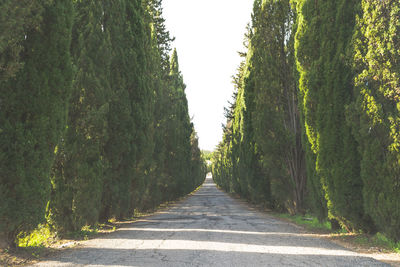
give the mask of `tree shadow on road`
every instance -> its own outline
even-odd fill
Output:
[[[56,266],[86,265],[113,266],[232,266],[232,262],[236,266],[255,266],[255,261],[257,266],[321,266],[321,261],[326,266],[385,266],[385,264],[366,257],[325,255],[290,255],[278,253],[268,253],[268,255],[261,253],[220,251],[210,250],[166,249],[161,250],[149,249],[131,250],[133,249],[106,249],[86,248],[74,252],[73,256],[66,254],[61,258],[56,261],[50,262],[42,266],[52,266],[52,264],[60,264]]]

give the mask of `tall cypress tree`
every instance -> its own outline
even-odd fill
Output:
[[[183,81],[183,78],[180,71],[177,53],[175,48],[171,58],[169,81],[169,92],[168,96],[169,106],[167,121],[166,132],[166,150],[167,154],[165,167],[166,167],[167,186],[166,191],[169,200],[187,193],[187,179],[189,179],[189,173],[191,153],[190,137],[191,135],[191,128],[185,91],[186,86]]]
[[[109,168],[107,169],[102,200],[101,220],[106,220],[114,216],[120,218],[126,216],[125,212],[129,209],[130,197],[131,197],[130,190],[134,172],[134,165],[136,154],[134,150],[133,137],[136,125],[132,118],[132,109],[128,87],[128,75],[132,75],[130,71],[130,65],[136,63],[136,55],[132,46],[132,40],[131,29],[127,18],[126,1],[122,0],[104,1],[105,22],[104,26],[106,33],[110,36],[111,44],[110,81],[111,91],[109,107],[109,111],[107,115],[108,131],[107,130],[108,140],[105,146],[105,157],[109,164]]]
[[[303,130],[303,145],[306,156],[306,166],[308,182],[309,196],[311,203],[311,207],[313,211],[321,221],[326,219],[327,215],[327,201],[323,187],[320,174],[316,169],[317,154],[316,156],[317,147],[315,127],[316,123],[316,100],[315,91],[308,88],[318,88],[321,83],[321,76],[315,74],[315,70],[320,69],[319,58],[321,51],[321,33],[316,31],[320,26],[321,20],[320,16],[314,14],[318,13],[314,10],[318,5],[317,1],[314,6],[305,0],[296,1],[297,27],[295,42],[295,46],[296,64],[299,75],[298,79],[299,93],[299,107]]]
[[[52,194],[50,216],[53,225],[62,231],[79,230],[84,224],[93,225],[98,221],[100,204],[103,186],[103,180],[106,163],[103,156],[103,148],[106,141],[106,117],[108,110],[108,96],[110,91],[108,82],[109,72],[109,39],[104,30],[103,4],[96,1],[76,1],[75,5],[76,15],[73,30],[72,57],[76,69],[73,86],[73,93],[71,98],[68,119],[68,128],[57,152],[57,160],[53,169],[52,184]]]
[[[162,201],[167,198],[166,191],[167,184],[166,173],[167,167],[166,165],[168,154],[166,147],[168,120],[170,110],[169,93],[170,54],[171,51],[170,44],[172,40],[165,26],[165,20],[162,14],[162,6],[160,0],[150,0],[145,1],[147,13],[147,23],[150,27],[150,41],[152,49],[150,61],[151,71],[151,85],[154,93],[152,134],[154,145],[152,157],[152,162],[149,167],[150,181],[146,181],[147,185],[146,190],[144,207],[155,207]]]
[[[400,3],[396,1],[382,1],[362,0],[362,12],[358,18],[354,38],[354,67],[356,72],[355,81],[355,91],[356,100],[349,108],[348,119],[353,127],[354,133],[358,140],[361,157],[361,176],[364,182],[364,188],[363,192],[365,209],[375,222],[379,230],[385,233],[395,240],[400,240],[400,164],[400,135],[400,92],[399,88],[400,80],[400,21]]]
[[[239,181],[240,194],[244,197],[256,201],[269,201],[270,195],[270,181],[264,175],[260,162],[260,156],[255,139],[254,127],[253,123],[255,114],[255,102],[257,97],[255,89],[254,65],[252,59],[254,51],[251,44],[248,49],[246,65],[238,92],[237,104],[235,108],[235,122],[233,125],[234,145],[232,151],[234,157],[232,161],[237,163],[234,171],[235,179]]]
[[[49,197],[50,185],[49,177],[54,158],[54,151],[65,128],[67,113],[67,105],[71,90],[72,72],[70,54],[70,44],[73,13],[72,2],[60,0],[44,6],[43,19],[38,28],[33,29],[26,34],[26,38],[23,42],[23,53],[21,57],[24,67],[9,81],[1,83],[0,142],[1,150],[0,159],[0,231],[10,243],[14,243],[16,235],[22,231],[28,231],[34,228],[39,223],[44,221],[45,209]]]
[[[308,138],[316,157],[316,170],[321,179],[327,201],[329,216],[336,219],[349,229],[360,228],[368,229],[370,226],[363,210],[362,183],[360,176],[359,156],[357,152],[357,144],[351,132],[350,128],[345,122],[345,107],[353,100],[352,93],[352,73],[348,53],[355,22],[355,10],[360,1],[311,1],[303,0],[298,2],[297,8],[300,18],[300,23],[297,34],[297,52],[298,67],[300,74],[300,89],[303,97],[304,115]]]
[[[253,35],[252,29],[248,28],[248,32],[245,38],[245,44],[248,51],[240,54],[246,59],[239,65],[238,72],[234,78],[235,92],[233,96],[233,102],[230,107],[225,109],[225,115],[228,121],[224,127],[224,133],[223,140],[220,144],[213,160],[213,175],[216,182],[227,191],[234,192],[252,201],[265,203],[270,201],[270,181],[266,176],[260,162],[260,156],[255,139],[253,123],[255,112],[255,81],[253,59],[253,48],[249,43]],[[256,1],[256,6],[259,1]]]
[[[304,211],[304,201],[306,189],[305,161],[301,138],[301,129],[298,105],[296,75],[294,68],[294,35],[296,23],[295,11],[288,0],[279,1],[262,1],[254,6],[253,25],[254,33],[251,40],[251,44],[253,52],[252,58],[254,82],[255,106],[253,117],[253,122],[256,142],[259,148],[263,163],[271,181],[272,193],[276,207],[284,208],[294,213]]]
[[[131,74],[129,82],[129,89],[132,108],[132,116],[136,126],[133,142],[136,148],[135,169],[135,177],[131,189],[132,193],[131,202],[131,214],[135,208],[140,208],[147,181],[150,178],[148,174],[149,166],[152,159],[152,155],[154,148],[154,141],[152,131],[154,117],[153,113],[154,107],[154,93],[152,85],[151,48],[151,42],[149,34],[149,28],[146,22],[145,12],[142,1],[127,1],[130,3],[127,5],[128,19],[132,33],[132,44],[135,48],[136,56],[136,64],[131,67]]]
[[[102,217],[104,219],[114,216],[120,218],[129,216],[140,202],[140,195],[144,188],[144,176],[145,162],[151,155],[152,148],[151,140],[147,140],[150,129],[151,121],[153,95],[149,85],[146,81],[146,75],[149,75],[146,54],[146,47],[148,43],[145,30],[145,18],[142,1],[137,0],[133,1],[114,0],[105,3],[105,31],[110,35],[112,56],[111,61],[111,70],[110,83],[112,92],[108,117],[108,141],[106,145],[105,154],[110,166],[104,186]]]

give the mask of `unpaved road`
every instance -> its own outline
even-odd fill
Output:
[[[193,195],[164,212],[160,212],[137,222],[124,226],[114,233],[95,239],[83,242],[82,248],[72,249],[61,254],[50,260],[36,264],[36,266],[188,266],[389,266],[366,256],[352,252],[330,242],[307,235],[300,228],[251,209],[239,201],[218,190],[209,176],[202,188]]]

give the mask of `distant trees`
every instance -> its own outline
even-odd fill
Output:
[[[329,218],[348,230],[381,231],[396,240],[400,240],[398,210],[400,201],[398,181],[399,159],[399,71],[399,45],[398,38],[400,5],[395,1],[373,1],[367,0],[341,1],[281,0],[277,1],[255,0],[252,22],[248,36],[246,60],[240,67],[236,82],[237,93],[234,98],[234,103],[227,109],[223,140],[214,154],[213,163],[213,175],[216,182],[226,190],[233,191],[255,202],[268,203],[271,208],[284,209],[294,213],[312,212],[322,220]]]
[[[176,50],[169,60],[171,39],[162,19],[161,1],[118,0],[108,1],[84,1],[42,0],[34,4],[16,3],[8,1],[2,4],[1,13],[8,12],[15,15],[12,20],[6,22],[7,30],[1,33],[0,122],[0,238],[6,238],[10,245],[15,244],[17,235],[31,231],[40,223],[47,222],[61,234],[113,218],[130,218],[136,210],[152,209],[164,201],[176,198],[189,192],[201,184],[205,176],[205,166],[198,147],[197,137],[189,118],[183,78],[180,74]],[[10,32],[11,28],[17,30],[16,35]]]

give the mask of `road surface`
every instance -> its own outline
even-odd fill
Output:
[[[162,212],[125,226],[110,234],[99,238],[83,242],[82,247],[69,250],[47,261],[41,262],[35,266],[63,267],[68,266],[390,266],[365,256],[345,249],[326,240],[317,238],[307,234],[298,227],[252,209],[245,204],[231,197],[217,189],[211,178],[209,176],[200,190],[180,203],[176,204],[167,211]]]

